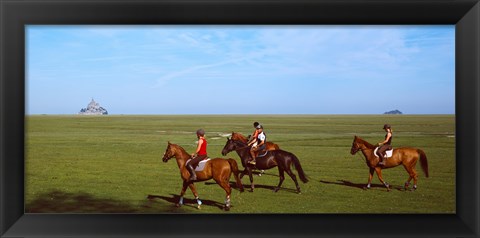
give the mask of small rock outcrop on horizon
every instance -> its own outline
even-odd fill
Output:
[[[383,113],[385,114],[403,114],[401,111],[397,110],[393,110],[391,111]]]
[[[108,115],[108,114],[107,110],[99,105],[99,103],[95,102],[93,98],[92,98],[91,102],[88,104],[87,108],[82,108],[79,113],[79,114],[84,115]]]

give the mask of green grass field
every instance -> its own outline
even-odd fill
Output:
[[[190,154],[195,150],[195,130],[204,127],[209,144],[208,151],[210,157],[222,157],[221,151],[226,141],[225,136],[233,131],[248,135],[253,131],[252,124],[256,120],[263,124],[269,140],[278,144],[283,149],[296,154],[310,180],[307,184],[300,183],[302,194],[295,194],[293,181],[286,175],[283,189],[276,193],[271,190],[278,184],[278,168],[268,169],[263,176],[254,176],[256,190],[252,193],[233,190],[231,213],[455,213],[455,115],[319,115],[291,116],[268,115],[254,116],[241,115],[215,116],[200,115],[182,116],[115,116],[57,116],[40,115],[26,117],[25,153],[25,208],[27,213],[226,213],[221,209],[226,193],[212,180],[195,184],[203,203],[202,210],[196,209],[192,193],[188,189],[185,198],[186,205],[180,208],[175,207],[182,184],[177,163],[173,160],[163,164],[161,160],[168,141],[184,147]],[[402,166],[382,171],[384,178],[394,188],[388,193],[375,175],[371,190],[362,190],[368,179],[368,169],[361,153],[351,156],[350,149],[355,134],[372,143],[381,141],[385,134],[382,128],[384,123],[391,123],[394,132],[393,147],[409,146],[424,149],[428,158],[430,177],[426,178],[417,163],[419,182],[417,191],[402,191],[408,175]],[[234,158],[242,169],[240,160],[236,153],[230,153],[227,157]],[[246,175],[242,180],[247,188],[250,183]]]

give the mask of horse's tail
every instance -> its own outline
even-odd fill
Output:
[[[240,191],[244,192],[242,191],[244,190],[243,185],[239,177],[239,171],[237,163],[234,159],[229,158],[227,160],[230,165],[231,171],[233,172],[236,182],[238,188],[239,186]]]
[[[424,172],[427,178],[429,177],[428,166],[428,164],[426,155],[423,150],[419,149],[417,149],[418,154],[419,152],[420,158],[420,162],[422,169]]]
[[[303,183],[307,183],[308,181],[308,179],[305,173],[304,172],[299,160],[294,154],[291,154],[293,160],[293,164],[298,173],[300,178]]]

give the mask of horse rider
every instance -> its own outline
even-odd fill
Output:
[[[383,128],[386,132],[385,138],[384,141],[378,143],[379,148],[380,147],[377,151],[377,155],[379,156],[380,160],[379,165],[383,166],[385,165],[384,158],[384,154],[386,150],[391,150],[392,148],[391,144],[392,140],[392,130],[390,125],[389,124],[385,124]]]
[[[253,124],[254,130],[253,134],[249,137],[249,141],[246,143],[248,144],[252,142],[253,141],[255,141],[258,135],[258,131],[256,127],[259,125],[259,122],[254,122]]]
[[[198,139],[198,143],[197,147],[196,152],[191,154],[191,159],[186,165],[186,167],[190,173],[190,177],[188,181],[193,181],[197,180],[195,169],[199,162],[207,158],[207,141],[205,138],[205,131],[202,129],[197,129],[196,134]]]
[[[255,159],[258,153],[258,151],[265,150],[266,148],[266,136],[264,132],[263,131],[263,126],[259,124],[256,127],[256,133],[257,135],[254,140],[249,143],[248,142],[248,146],[252,146],[250,150],[250,152],[252,159],[248,163],[255,165],[256,163]]]

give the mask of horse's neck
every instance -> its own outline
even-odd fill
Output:
[[[185,167],[186,160],[187,161],[190,157],[190,156],[182,147],[178,146],[177,145],[175,157],[177,161],[179,168]]]
[[[362,139],[359,139],[366,148],[371,150],[375,148],[375,146],[366,141]]]
[[[249,154],[249,147],[246,146],[248,145],[242,142],[236,142],[236,145],[241,148],[240,149],[236,149],[236,151],[240,158],[244,159],[248,159],[250,155]]]
[[[375,146],[362,139],[360,139],[362,143],[365,148],[361,150],[366,159],[369,160],[374,159],[375,157],[373,152],[375,148]]]

